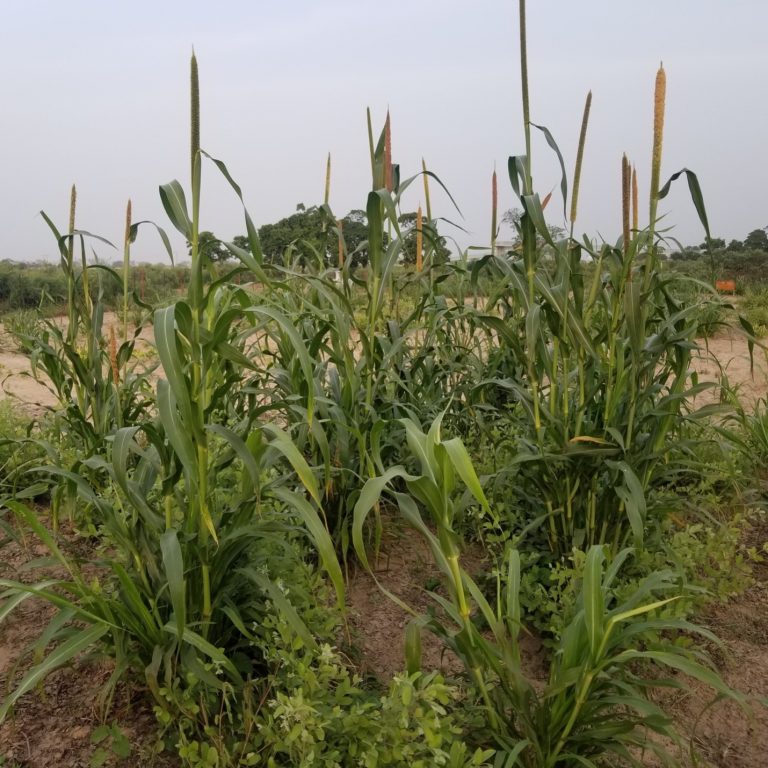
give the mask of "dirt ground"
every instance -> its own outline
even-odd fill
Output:
[[[768,762],[768,561],[756,563],[753,573],[755,583],[744,593],[727,602],[713,605],[696,620],[710,628],[722,642],[722,647],[707,645],[707,650],[728,685],[744,694],[751,701],[749,713],[733,701],[717,699],[711,690],[693,680],[689,691],[672,690],[659,694],[659,701],[678,723],[680,732],[691,738],[700,765],[716,768],[763,768]],[[768,539],[768,525],[764,519],[752,529],[749,544],[759,549]],[[687,767],[696,765],[684,754],[682,763]]]
[[[729,335],[721,335],[706,341],[700,341],[701,348],[694,356],[693,368],[699,375],[700,381],[716,381],[724,376],[729,384],[735,388],[745,407],[753,407],[757,399],[768,397],[768,356],[763,348],[755,346],[751,358],[746,338],[742,335],[733,333]],[[699,396],[696,403],[715,399],[719,396],[714,392]]]
[[[382,593],[376,581],[419,615],[424,615],[438,607],[428,593],[438,587],[440,574],[432,559],[428,546],[421,537],[392,518],[387,520],[385,537],[380,556],[374,567],[375,579],[362,568],[357,569],[350,580],[347,596],[350,612],[351,637],[355,660],[363,674],[372,675],[384,684],[405,667],[405,630],[413,616]],[[440,642],[427,631],[422,630],[422,665],[425,670],[438,671],[449,677],[461,672],[462,664],[451,652],[443,649]],[[542,643],[536,638],[527,634],[520,639],[523,662],[534,678],[539,679],[544,675]],[[462,566],[475,577],[485,570],[482,549],[471,545],[461,556]]]
[[[45,682],[18,702],[14,713],[0,725],[0,767],[9,768],[90,768],[92,759],[98,748],[91,740],[94,730],[104,722],[117,724],[131,745],[131,756],[118,762],[111,756],[106,765],[119,765],[128,768],[170,768],[173,764],[154,755],[153,748],[156,737],[156,721],[147,697],[122,685],[118,687],[111,707],[104,713],[98,697],[110,674],[110,666],[98,660],[82,658],[77,664],[61,668],[46,678]],[[53,614],[51,606],[29,598],[5,620],[0,628],[0,691],[4,692],[30,667],[30,658],[24,654],[46,627]],[[30,538],[24,546],[12,541],[0,549],[0,578],[32,582],[44,577],[60,577],[65,575],[50,567],[30,568],[48,553],[45,547]],[[68,554],[87,562],[89,555],[87,542],[74,536],[64,536],[64,546]]]
[[[85,660],[56,672],[35,692],[22,698],[13,716],[0,726],[0,766],[43,768],[89,766],[95,749],[90,736],[103,719],[95,696],[110,672],[106,665]],[[665,693],[663,702],[687,734],[692,734],[697,752],[711,768],[764,768],[768,763],[768,710],[757,707],[751,719],[732,703],[720,702],[711,707],[711,692],[694,684],[690,693]],[[718,666],[728,683],[750,695],[768,697],[768,565],[757,565],[754,586],[736,599],[712,609],[702,618],[725,642],[724,651],[714,649]],[[404,666],[403,635],[410,616],[383,595],[371,577],[361,570],[353,574],[349,586],[350,621],[354,660],[363,672],[385,681]],[[431,605],[426,590],[435,586],[437,575],[425,544],[409,531],[391,525],[375,574],[380,583],[421,613]],[[764,352],[755,349],[753,370],[744,338],[736,336],[711,339],[693,366],[702,378],[715,378],[724,373],[747,405],[768,394],[768,366]],[[171,765],[151,755],[156,723],[145,698],[120,687],[105,721],[117,723],[132,743],[131,757],[110,764],[133,768]],[[27,359],[13,349],[10,338],[0,330],[0,398],[14,398],[33,416],[56,403],[52,393],[31,375]],[[18,673],[15,666],[22,652],[46,625],[50,610],[30,600],[0,625],[0,684],[3,690]],[[26,551],[14,543],[0,550],[0,578],[33,578],[34,572],[24,572],[22,565],[44,553],[32,543]],[[423,661],[426,669],[441,669],[450,675],[459,671],[459,663],[424,632]],[[546,675],[543,648],[533,637],[524,646],[526,672],[533,678],[542,681]],[[469,550],[464,563],[471,573],[484,568],[479,551]]]

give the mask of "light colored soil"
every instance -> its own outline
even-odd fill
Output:
[[[756,344],[750,357],[749,346],[745,337],[735,332],[730,332],[705,341],[700,339],[701,348],[695,355],[693,369],[698,373],[700,381],[712,381],[719,382],[723,376],[729,385],[736,388],[736,392],[746,408],[752,408],[758,399],[768,397],[768,357],[765,350]],[[698,397],[697,404],[719,399],[719,391],[713,390]]]
[[[0,399],[4,398],[13,400],[31,416],[36,417],[57,405],[57,397],[50,387],[50,382],[42,371],[33,372],[28,357],[17,350],[12,338],[0,323]],[[148,327],[142,331],[136,349],[149,349],[152,343],[152,328]],[[111,326],[120,328],[120,320],[114,312],[106,312],[104,317],[103,326],[106,333]],[[64,326],[63,318],[55,318],[57,324]],[[132,334],[134,329],[130,327],[128,332]]]
[[[44,373],[37,379],[32,373],[28,358],[20,353],[10,351],[6,348],[0,351],[0,397],[10,398],[18,402],[20,407],[25,409],[32,415],[37,415],[41,412],[56,405],[56,397],[45,384]]]

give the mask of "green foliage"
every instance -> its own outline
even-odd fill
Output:
[[[360,678],[350,671],[340,654],[326,642],[316,647],[307,646],[281,617],[276,616],[264,623],[260,636],[271,672],[262,684],[259,707],[230,710],[224,706],[222,715],[213,715],[204,732],[193,737],[194,723],[182,717],[178,753],[185,766],[227,765],[290,766],[324,766],[340,768],[404,768],[412,766],[462,768],[487,765],[494,752],[480,749],[471,750],[464,741],[470,724],[464,712],[461,692],[434,674],[397,675],[385,694],[366,688]],[[199,700],[190,690],[189,705]]]
[[[683,451],[669,460],[677,470],[648,495],[647,505],[649,522],[642,549],[637,549],[634,558],[622,570],[617,582],[630,589],[650,573],[666,569],[677,574],[681,597],[671,608],[678,616],[687,616],[712,599],[725,599],[744,590],[750,583],[750,558],[742,546],[752,515],[743,498],[744,474],[744,452],[755,458],[758,452],[746,447],[736,430],[689,424],[684,431]],[[544,639],[558,638],[575,602],[575,579],[587,553],[577,547],[559,557],[550,551],[544,528],[530,524],[529,502],[518,479],[519,465],[507,470],[504,465],[514,461],[519,432],[505,429],[504,423],[497,420],[486,436],[476,440],[473,452],[491,508],[487,513],[478,506],[467,505],[460,531],[464,536],[478,538],[489,551],[498,555],[510,546],[518,547],[523,565],[520,600],[526,618]],[[496,590],[492,579],[486,589]]]
[[[416,228],[417,212],[408,212],[400,215],[398,220],[404,234],[404,238],[402,260],[403,264],[414,265],[416,262]],[[441,237],[434,240],[432,244],[433,250],[432,260],[434,265],[441,265],[445,264],[449,261],[451,254],[450,250],[445,246],[445,238]]]
[[[420,673],[397,675],[385,696],[379,696],[362,688],[360,678],[352,677],[328,645],[313,659],[295,657],[281,660],[281,669],[289,674],[275,687],[286,692],[278,694],[266,704],[265,722],[259,728],[258,750],[270,755],[263,764],[270,766],[376,766],[381,768],[407,766],[484,766],[493,752],[469,749],[462,740],[462,731],[450,709],[458,704],[458,692],[433,674],[424,676]]]
[[[745,699],[722,682],[702,650],[674,642],[671,633],[683,631],[717,642],[707,629],[665,614],[663,609],[679,598],[678,576],[671,570],[655,570],[622,596],[613,584],[633,550],[624,549],[606,562],[606,546],[592,546],[578,564],[580,586],[571,588],[576,597],[573,615],[567,620],[552,657],[548,683],[541,692],[526,677],[521,665],[520,634],[523,628],[520,597],[522,565],[518,551],[510,548],[498,570],[495,598],[489,601],[460,563],[461,547],[453,525],[461,481],[480,504],[487,504],[468,456],[459,440],[442,441],[437,422],[427,435],[408,424],[409,444],[419,467],[419,474],[407,474],[399,466],[368,482],[357,505],[358,526],[386,488],[406,519],[428,543],[443,579],[444,592],[431,595],[442,611],[420,621],[460,658],[485,705],[487,727],[500,748],[496,765],[552,768],[559,764],[598,766],[619,759],[638,767],[644,764],[643,751],[651,752],[667,766],[676,762],[656,736],[682,743],[669,716],[647,694],[658,685],[686,686],[676,675],[680,672],[743,704]],[[409,493],[397,492],[391,483],[402,477]],[[418,656],[418,645],[409,637],[411,664]],[[361,539],[354,539],[360,558],[367,562]],[[431,527],[422,519],[420,507],[427,510]],[[659,667],[673,674],[659,680]]]
[[[762,337],[768,335],[768,288],[751,288],[742,296],[739,302],[739,311],[746,319],[754,330],[756,336]]]
[[[198,247],[200,252],[205,260],[213,263],[226,260],[231,258],[231,254],[224,243],[216,238],[213,232],[207,230],[199,232],[198,243]],[[191,243],[187,243],[190,257],[191,255],[192,247]]]
[[[137,328],[133,336],[118,345],[113,327],[108,338],[104,333],[103,324],[104,306],[98,296],[91,312],[90,308],[71,306],[68,327],[64,328],[55,320],[41,319],[30,329],[19,330],[14,334],[18,344],[29,357],[33,376],[44,375],[42,379],[58,400],[61,421],[73,440],[77,440],[87,455],[104,449],[104,443],[115,428],[135,423],[148,408],[148,369],[131,361],[141,327]]]
[[[327,254],[336,252],[336,241],[328,227],[328,222],[322,209],[313,206],[308,209],[299,204],[295,213],[273,224],[263,225],[259,230],[259,239],[262,251],[267,261],[280,263],[291,246],[296,249],[302,262],[315,260],[318,254],[324,261]]]
[[[673,298],[675,280],[657,269],[646,270],[639,254],[652,246],[641,232],[629,246],[629,258],[624,258],[620,249],[605,246],[596,254],[591,286],[584,281],[580,266],[581,247],[559,243],[555,251],[555,271],[536,270],[530,282],[525,279],[527,268],[522,260],[496,264],[506,277],[506,288],[490,299],[486,308],[501,316],[481,318],[500,338],[487,367],[494,372],[481,386],[484,397],[507,398],[521,438],[512,476],[530,502],[529,522],[540,517],[548,532],[549,546],[556,555],[567,555],[571,549],[609,542],[616,549],[631,541],[640,548],[649,525],[647,502],[649,493],[675,471],[676,444],[682,439],[684,401],[710,385],[689,380],[690,357],[701,322],[701,299],[697,305],[680,303]],[[707,409],[685,418],[705,418]]]
[[[669,573],[669,591],[676,584],[676,600],[664,609],[664,615],[674,618],[687,618],[713,600],[724,600],[741,593],[752,583],[751,570],[752,558],[744,549],[743,542],[750,523],[745,515],[735,515],[721,522],[710,520],[706,523],[688,523],[667,521],[651,544],[636,553],[632,560],[625,565],[615,579],[614,592],[620,598],[629,598],[651,573]],[[575,549],[565,561],[554,561],[543,552],[528,548],[520,552],[522,569],[519,598],[523,615],[549,645],[556,643],[572,616],[586,553]]]
[[[30,469],[41,460],[43,453],[42,449],[28,438],[31,427],[29,418],[9,399],[1,399],[0,404],[0,494],[12,493],[14,489],[21,489],[28,484],[27,478],[23,477],[24,473]]]
[[[768,265],[768,251],[758,248],[747,249],[743,243],[733,240],[725,249],[709,251],[692,249],[673,254],[672,259],[668,265],[670,269],[705,281],[710,284],[719,279],[732,279],[736,281],[737,293],[741,294],[750,289],[759,289],[766,281],[766,269]]]
[[[746,237],[743,244],[745,248],[764,251],[768,251],[768,235],[765,228],[762,228],[751,231]]]
[[[49,322],[42,338],[28,339],[31,361],[45,370],[59,398],[73,440],[81,454],[74,467],[46,466],[51,485],[79,503],[100,528],[105,553],[98,578],[89,577],[37,518],[35,512],[16,499],[0,499],[1,504],[36,535],[66,576],[32,584],[3,579],[6,616],[31,596],[47,601],[57,609],[41,640],[40,657],[5,700],[0,718],[45,676],[85,650],[96,649],[112,657],[117,664],[106,694],[123,674],[143,675],[155,699],[183,710],[183,680],[192,673],[214,691],[226,686],[240,694],[251,676],[264,669],[259,650],[251,645],[252,627],[258,627],[270,604],[285,614],[294,631],[312,645],[312,636],[281,588],[276,574],[289,571],[296,554],[291,542],[294,528],[306,531],[342,602],[344,586],[331,541],[318,511],[321,500],[315,475],[285,433],[274,425],[254,425],[253,417],[227,422],[232,387],[252,365],[237,347],[241,323],[258,321],[259,312],[240,288],[205,279],[211,259],[199,248],[200,153],[193,150],[192,213],[188,214],[181,185],[175,181],[160,188],[171,223],[187,235],[193,252],[188,298],[154,311],[155,343],[163,376],[151,401],[141,401],[146,376],[133,380],[125,375],[135,339],[125,340],[119,350],[103,349],[101,294],[93,302],[85,283],[90,267],[77,274],[73,264],[73,245],[82,233],[61,236],[51,221],[45,217],[58,242],[68,293],[68,327],[64,330]]]
[[[67,292],[66,279],[57,265],[43,264],[24,265],[5,260],[0,263],[0,307],[11,309],[32,309],[37,308],[45,297],[49,297],[53,303],[60,304],[66,300]]]
[[[91,734],[91,743],[99,746],[94,752],[89,763],[90,768],[100,768],[113,758],[118,761],[128,758],[131,753],[130,742],[117,724],[111,723],[97,727]]]
[[[339,231],[336,220],[331,217],[329,208],[299,205],[295,213],[275,223],[262,225],[258,231],[259,241],[266,261],[279,264],[296,261],[301,265],[318,262],[330,266],[338,267]],[[367,244],[368,226],[366,211],[353,210],[340,220],[344,258],[353,266],[366,266],[369,260]],[[239,235],[233,243],[247,249],[247,238]]]
[[[59,265],[44,263],[22,263],[2,261],[0,265],[0,312],[9,312],[42,309],[46,315],[67,311],[66,303],[68,290],[67,277]],[[179,265],[173,266],[158,264],[136,264],[129,267],[129,292],[147,303],[160,303],[178,295],[180,289],[188,284],[189,266]],[[91,298],[95,300],[100,291],[106,308],[119,309],[122,288],[116,279],[106,279],[89,287]],[[76,275],[80,273],[81,269],[75,268]]]
[[[3,322],[5,329],[11,336],[14,340],[18,351],[24,352],[28,345],[28,339],[36,337],[42,330],[42,325],[39,313],[36,309],[20,309],[9,313],[3,318]]]

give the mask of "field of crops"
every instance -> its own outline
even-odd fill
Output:
[[[0,669],[5,687],[0,709],[0,766],[301,766],[550,768],[677,765],[762,766],[768,745],[768,620],[765,587],[768,409],[765,353],[752,325],[707,282],[667,268],[660,257],[659,207],[675,181],[686,182],[705,237],[710,238],[704,199],[693,171],[662,175],[666,72],[659,68],[648,116],[652,158],[648,205],[638,199],[638,170],[625,155],[616,169],[622,192],[615,209],[623,227],[613,243],[577,234],[579,187],[592,98],[586,95],[576,158],[566,161],[549,130],[530,121],[524,0],[519,0],[524,146],[489,180],[488,249],[476,260],[445,261],[433,196],[443,185],[436,169],[400,169],[389,113],[380,128],[368,112],[371,183],[364,205],[367,239],[351,248],[331,203],[331,160],[319,214],[327,247],[297,241],[277,261],[266,259],[251,215],[243,208],[245,238],[217,244],[230,258],[214,261],[204,243],[204,173],[222,174],[242,208],[243,192],[226,165],[202,149],[197,60],[192,56],[189,180],[159,187],[169,224],[137,224],[127,203],[122,268],[91,263],[86,256],[96,237],[79,224],[75,188],[63,227],[43,213],[60,254],[61,316],[34,309],[15,315],[0,337],[0,592]],[[137,237],[154,237],[171,251],[164,227],[174,228],[188,241],[192,261],[181,293],[174,283],[161,298],[138,291],[130,254]],[[532,132],[541,132],[563,171],[557,191],[540,197],[533,183]],[[521,207],[514,246],[499,248],[498,186],[507,177]],[[403,224],[401,198],[418,188],[423,200],[413,221]],[[569,230],[555,236],[546,219],[556,208]]]

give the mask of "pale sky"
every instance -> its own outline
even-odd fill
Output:
[[[74,0],[0,0],[0,162],[1,258],[31,260],[56,257],[56,246],[38,212],[43,209],[65,228],[70,184],[78,186],[78,226],[120,242],[126,199],[132,197],[135,219],[152,219],[171,231],[157,194],[158,185],[177,177],[188,187],[188,65],[193,44],[200,64],[203,148],[224,161],[243,188],[248,208],[257,226],[293,213],[297,205],[322,202],[326,153],[333,155],[331,206],[340,217],[352,208],[364,208],[370,181],[365,108],[371,106],[378,133],[388,106],[392,115],[394,157],[404,178],[419,171],[422,156],[455,196],[470,234],[458,236],[461,246],[488,244],[490,225],[490,177],[495,164],[499,172],[501,209],[515,205],[506,171],[507,157],[524,151],[520,102],[517,3],[513,0],[422,0],[294,2],[165,0],[121,2]],[[620,230],[620,161],[625,150],[638,167],[642,200],[646,200],[651,148],[653,82],[662,59],[669,79],[662,178],[686,166],[699,173],[714,236],[742,239],[751,229],[768,225],[768,194],[762,181],[768,167],[768,2],[760,0],[528,0],[532,121],[549,126],[563,152],[571,181],[583,101],[589,88],[594,92],[576,231],[615,240]],[[226,240],[244,231],[239,203],[212,165],[205,165],[202,226]],[[704,238],[683,183],[661,206],[683,243],[699,243]],[[537,137],[533,153],[534,182],[542,196],[559,182],[557,167],[543,139]],[[138,259],[159,260],[163,253],[155,234],[145,229],[133,251]],[[434,192],[435,214],[459,220],[445,196]],[[412,210],[420,201],[420,183],[406,201]],[[554,201],[548,211],[551,223],[561,224]],[[118,257],[99,245],[98,255],[108,261]],[[181,238],[173,238],[179,256],[186,254]]]

